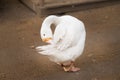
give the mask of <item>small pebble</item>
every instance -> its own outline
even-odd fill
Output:
[[[35,46],[33,45],[29,47],[32,49],[35,49]]]

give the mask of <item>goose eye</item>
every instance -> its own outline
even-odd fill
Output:
[[[45,36],[45,34],[42,35]]]

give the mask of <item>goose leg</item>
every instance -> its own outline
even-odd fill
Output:
[[[74,62],[71,62],[70,69],[69,71],[74,72],[76,72],[80,70],[80,68],[76,67],[75,68]]]
[[[61,65],[63,68],[65,72],[76,72],[80,70],[81,69],[74,66],[74,62],[72,60],[69,64],[65,65],[66,64],[61,64]]]
[[[66,63],[64,64],[62,63],[61,65],[64,71],[67,72],[71,69],[70,68],[71,63],[67,63],[66,65]]]

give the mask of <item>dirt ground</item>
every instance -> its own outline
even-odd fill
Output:
[[[43,45],[45,43],[42,43],[39,34],[39,30],[44,17],[42,18],[38,17],[27,8],[21,4],[16,0],[2,0],[4,1],[0,1],[0,80],[120,80],[120,8],[120,3],[117,3],[113,5],[108,5],[104,6],[104,7],[91,9],[77,12],[65,13],[76,17],[80,19],[85,23],[87,35],[86,43],[85,48],[83,55],[79,57],[80,58],[76,60],[76,65],[82,69],[78,72],[74,73],[68,73],[63,71],[61,67],[52,62],[49,61],[46,57],[39,54],[38,54],[34,48],[35,47],[39,45]]]

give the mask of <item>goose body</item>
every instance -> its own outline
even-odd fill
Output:
[[[85,42],[86,33],[85,28],[83,22],[76,18],[72,16],[68,15],[60,16],[60,17],[53,15],[49,15],[51,16],[46,17],[42,24],[40,33],[41,35],[41,37],[43,41],[49,43],[48,45],[40,46],[37,47],[38,53],[40,53],[40,54],[48,56],[49,59],[54,62],[59,64],[63,64],[67,62],[74,62],[82,53],[84,48]],[[50,27],[52,25],[50,24],[55,24],[55,28],[54,35]],[[72,69],[65,69],[65,68],[64,66],[64,70],[69,71],[71,70],[72,72]]]

